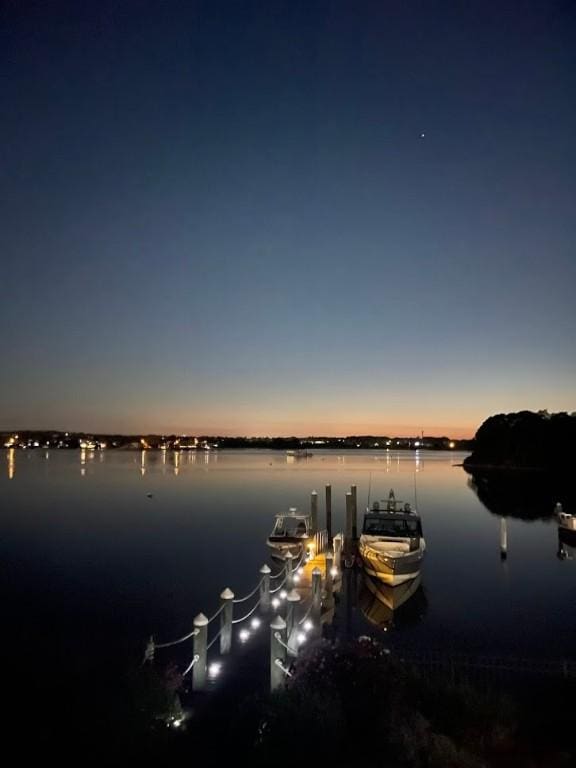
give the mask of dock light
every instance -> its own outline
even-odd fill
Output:
[[[172,722],[172,726],[175,728],[179,728],[182,723],[182,719],[174,719]]]
[[[313,627],[314,626],[312,622],[310,620],[306,620],[304,623],[303,628],[306,632],[310,631]]]
[[[287,592],[286,590],[282,590],[279,595],[279,596],[281,600],[285,600],[287,596]]]
[[[240,641],[244,643],[248,640],[250,636],[250,632],[246,629],[242,629],[239,633],[239,637]]]
[[[338,570],[336,567],[332,567],[330,571],[330,573],[332,577],[336,577],[338,574]]]
[[[296,584],[297,583],[300,581],[300,576],[297,574],[293,576],[293,580]]]
[[[254,629],[256,629],[260,627],[261,623],[260,619],[256,617],[253,617],[251,621],[251,627]]]
[[[303,632],[299,632],[297,636],[297,640],[299,644],[303,644],[306,640],[306,636]]]
[[[273,598],[271,602],[272,607],[275,609],[276,609],[279,607],[280,603],[279,599],[277,598]]]
[[[296,574],[300,576],[301,575],[304,573],[304,569],[303,567],[299,567],[296,572]]]
[[[220,662],[214,662],[209,665],[208,670],[208,674],[210,678],[214,679],[220,674],[222,666]]]

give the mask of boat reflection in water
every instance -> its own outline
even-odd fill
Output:
[[[387,631],[393,627],[398,627],[418,623],[422,618],[426,608],[426,598],[421,582],[420,573],[413,579],[396,586],[392,586],[370,576],[363,571],[362,576],[362,582],[358,598],[358,604],[365,619],[380,630]]]

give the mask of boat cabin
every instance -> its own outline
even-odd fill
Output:
[[[363,534],[370,536],[399,537],[409,538],[422,537],[422,530],[420,518],[413,513],[384,513],[376,512],[366,514],[364,519]]]
[[[295,508],[291,508],[288,513],[281,513],[276,515],[275,524],[273,529],[270,535],[270,539],[295,538],[308,538],[311,534],[311,520],[310,515],[298,513]]]

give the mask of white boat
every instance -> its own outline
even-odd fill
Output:
[[[559,526],[564,529],[576,533],[576,515],[571,514],[564,511],[561,503],[557,502],[555,506],[555,514],[558,521]]]
[[[275,516],[275,524],[267,540],[267,544],[271,551],[271,556],[283,560],[285,559],[286,553],[290,552],[295,557],[300,556],[303,550],[307,548],[313,539],[311,514],[299,513],[296,508],[291,508],[285,513],[280,513]]]
[[[359,541],[359,553],[366,571],[370,575],[389,585],[395,586],[414,579],[418,576],[426,547],[419,515],[408,504],[396,499],[392,489],[384,502],[375,501],[372,506],[366,510],[362,532]]]
[[[286,452],[287,457],[298,458],[308,458],[312,456],[312,452],[305,449],[288,449]]]

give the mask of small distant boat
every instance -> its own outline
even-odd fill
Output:
[[[405,503],[395,498],[394,491],[390,490],[388,500],[381,502],[375,501],[365,514],[362,533],[359,540],[359,553],[366,571],[370,575],[391,586],[395,586],[414,579],[418,576],[426,547],[425,540],[423,536],[420,516],[411,507],[409,503]]]
[[[313,456],[312,452],[305,449],[290,449],[285,452],[288,457],[299,458],[307,458]]]
[[[571,514],[564,511],[561,503],[559,501],[555,506],[555,510],[554,510],[558,523],[559,527],[572,532],[576,533],[576,515]]]
[[[271,556],[283,560],[288,552],[295,557],[299,556],[313,539],[311,514],[299,513],[296,508],[291,508],[285,513],[280,513],[275,516],[275,524],[267,540],[267,544],[271,551]]]

